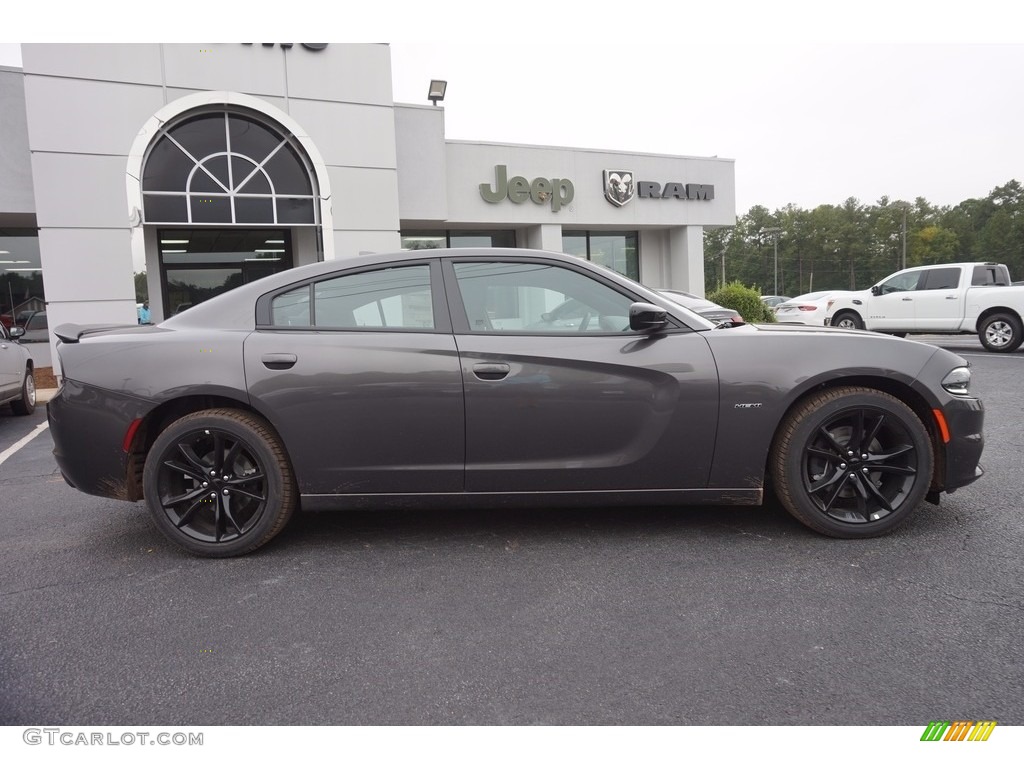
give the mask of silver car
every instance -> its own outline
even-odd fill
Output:
[[[0,405],[10,403],[12,409],[16,415],[30,415],[35,410],[36,396],[33,360],[27,349],[15,341],[25,333],[22,328],[15,326],[9,330],[0,323]]]

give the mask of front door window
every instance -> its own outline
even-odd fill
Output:
[[[629,330],[629,308],[633,300],[596,280],[563,267],[540,263],[470,262],[456,262],[454,268],[470,328],[473,332],[526,333],[580,333],[593,334],[625,332]]]

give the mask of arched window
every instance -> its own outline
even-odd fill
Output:
[[[241,112],[218,111],[198,114],[172,124],[154,142],[144,165],[142,184],[145,224],[317,225],[319,209],[310,164],[291,134]]]

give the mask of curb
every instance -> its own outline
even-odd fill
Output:
[[[48,403],[56,394],[58,390],[57,388],[47,389],[36,389],[36,404],[40,405]]]

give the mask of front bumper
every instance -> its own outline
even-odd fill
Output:
[[[953,398],[943,404],[942,411],[948,426],[950,439],[945,448],[944,491],[950,492],[974,482],[985,473],[979,463],[984,446],[983,426],[984,422],[984,408],[981,400],[974,398]]]

